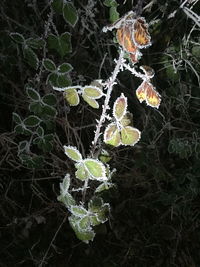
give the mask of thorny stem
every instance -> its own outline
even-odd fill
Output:
[[[124,52],[122,49],[119,56],[119,59],[117,60],[115,68],[112,75],[109,79],[106,85],[107,93],[106,91],[106,96],[104,101],[102,113],[100,118],[96,126],[96,129],[94,139],[92,143],[91,154],[94,155],[94,152],[97,146],[98,138],[100,137],[101,133],[101,129],[104,122],[105,122],[107,110],[109,109],[109,103],[114,84],[118,74],[124,63],[123,60]],[[88,183],[89,179],[86,179],[83,188],[82,200],[83,204],[85,202],[85,198],[88,186]]]
[[[109,108],[109,102],[111,97],[112,89],[113,91],[113,86],[115,83],[116,78],[118,74],[124,63],[123,60],[124,52],[122,49],[121,51],[114,70],[112,75],[107,83],[106,87],[107,89],[106,96],[104,101],[102,113],[97,125],[96,124],[96,129],[94,139],[92,143],[91,153],[93,155],[97,145],[98,139],[100,136],[101,129],[106,117],[106,113]]]

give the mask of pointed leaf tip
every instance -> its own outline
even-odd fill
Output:
[[[78,151],[76,147],[68,146],[64,146],[64,150],[66,155],[71,159],[77,162],[83,161],[82,160],[82,156],[80,152]]]

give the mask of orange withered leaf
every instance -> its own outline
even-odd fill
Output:
[[[146,101],[146,104],[152,107],[158,108],[160,104],[161,100],[161,98],[160,94],[156,91],[151,83],[147,81],[143,81],[141,85],[140,85],[136,91],[136,95],[141,104],[141,102]]]
[[[135,20],[133,27],[133,38],[135,45],[139,47],[140,48],[145,48],[151,45],[151,39],[148,30],[148,26],[144,18],[140,17]]]

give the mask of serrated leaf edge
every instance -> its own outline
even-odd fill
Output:
[[[114,103],[113,108],[113,116],[119,123],[122,118],[123,118],[127,111],[127,96],[126,98],[122,92],[120,96],[121,97],[118,97]],[[126,99],[125,100],[125,106],[124,111],[121,116],[122,117],[118,118],[115,116],[116,105],[117,107],[118,101],[122,98]]]
[[[91,180],[93,178],[94,180],[105,181],[107,180],[106,173],[106,169],[103,163],[97,159],[88,158],[84,160],[83,159],[83,163],[90,176]],[[85,162],[89,161],[88,160],[95,162],[97,162],[101,165],[102,169],[103,175],[99,177],[96,177],[91,174],[89,170],[85,164]]]
[[[85,94],[88,98],[96,100],[96,99],[100,99],[103,95],[105,95],[103,92],[99,87],[95,86],[89,86],[91,85],[87,86],[84,86],[82,89],[82,94]],[[94,97],[88,96],[86,92],[85,91],[86,88],[93,88],[97,90],[97,91],[101,93],[101,95],[97,97]]]
[[[82,156],[78,149],[74,146],[65,146],[64,144],[63,149],[64,147],[64,152],[67,156],[67,157],[76,162],[81,163],[82,162]],[[78,154],[80,155],[81,159],[81,160],[75,160],[70,157],[66,151],[66,149],[70,149],[74,151]]]
[[[127,127],[123,127],[122,129],[126,129],[129,128],[133,129],[137,131],[139,135],[139,139],[135,142],[131,144],[123,144],[120,139],[120,144],[124,146],[133,146],[140,141],[141,137],[141,131],[138,129],[134,127],[130,126],[125,126]]]

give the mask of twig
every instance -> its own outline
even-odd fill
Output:
[[[142,9],[144,1],[145,0],[138,0],[138,2],[135,8],[135,12],[137,16],[140,16],[142,13],[143,9]]]
[[[65,222],[67,217],[67,215],[66,215],[63,220],[59,227],[58,228],[51,241],[51,243],[50,243],[48,248],[39,266],[40,267],[42,267],[47,256],[51,247],[59,232],[62,226]]]
[[[117,61],[116,66],[111,77],[110,78],[107,84],[107,90],[102,112],[100,119],[97,124],[96,127],[96,129],[94,139],[92,143],[91,153],[94,154],[94,152],[96,148],[98,140],[101,134],[101,129],[106,117],[106,113],[109,108],[109,102],[111,97],[112,89],[113,91],[113,86],[115,83],[116,78],[121,68],[124,63],[123,60],[124,52],[122,49],[119,56],[119,58]]]
[[[189,8],[185,7],[184,6],[183,10],[186,15],[190,18],[200,27],[200,16],[199,16],[191,10]]]

